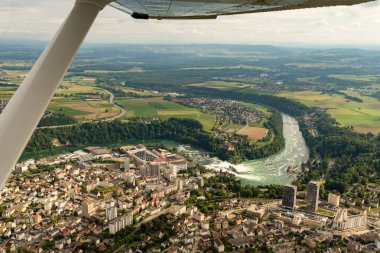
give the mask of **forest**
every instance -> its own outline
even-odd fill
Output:
[[[67,125],[76,124],[77,122],[77,120],[73,117],[66,115],[62,113],[54,113],[48,112],[42,117],[38,125],[38,127],[54,126]]]
[[[225,145],[223,140],[203,131],[202,126],[198,121],[187,119],[176,119],[172,118],[166,121],[158,120],[153,120],[147,124],[145,119],[133,119],[127,123],[123,123],[119,121],[90,123],[86,123],[79,125],[64,127],[39,129],[35,132],[25,150],[25,153],[38,153],[44,151],[54,150],[53,140],[57,140],[62,144],[67,144],[76,146],[97,145],[122,142],[128,140],[134,139],[138,140],[151,139],[169,139],[201,147],[213,153],[222,159],[234,162],[241,161],[247,159],[255,159],[269,156],[281,150],[284,146],[284,139],[282,133],[282,120],[281,116],[278,112],[274,112],[266,126],[272,133],[272,141],[267,145],[256,146],[254,143],[250,143],[247,136],[236,135],[239,141],[236,142],[234,150],[230,150]]]
[[[306,125],[301,120],[300,124],[304,137],[311,151],[312,156],[306,165],[310,170],[300,178],[299,182],[306,184],[309,180],[323,178],[326,180],[325,187],[328,190],[337,190],[344,194],[354,184],[360,184],[365,186],[369,183],[373,183],[377,184],[380,180],[380,139],[371,134],[360,134],[356,133],[350,128],[340,126],[335,119],[325,112],[317,109],[314,113],[315,122],[318,133],[316,137],[312,136],[308,130]],[[319,162],[316,158],[320,157]]]
[[[239,163],[245,160],[259,159],[270,156],[275,154],[283,149],[285,145],[285,141],[283,135],[282,127],[283,127],[281,114],[279,112],[273,110],[272,115],[264,125],[268,130],[268,135],[264,138],[269,140],[262,145],[258,143],[254,143],[250,142],[249,138],[245,135],[233,134],[232,139],[229,143],[233,143],[234,150],[229,149],[225,144],[226,140],[215,135],[211,142],[211,149],[207,149],[213,152],[216,156],[223,160],[227,160],[233,163]]]
[[[200,88],[192,90],[194,95],[199,92],[204,96],[215,96],[249,102],[260,103],[297,118],[301,131],[310,150],[310,158],[305,167],[309,169],[302,174],[297,182],[299,188],[304,188],[310,180],[318,180],[322,178],[326,180],[325,190],[336,190],[344,194],[354,184],[359,184],[366,185],[369,183],[379,184],[380,180],[380,135],[375,137],[372,133],[365,134],[355,133],[351,127],[343,127],[330,115],[322,109],[314,108],[310,108],[300,103],[282,97],[278,97],[265,94],[236,92],[230,91],[218,91],[214,89]],[[305,115],[312,116],[318,135],[314,136],[310,133],[309,128],[305,121]]]
[[[325,186],[326,190],[337,190],[344,194],[352,184],[378,183],[380,179],[380,138],[370,134],[363,134],[355,133],[351,128],[340,126],[338,122],[323,110],[309,107],[285,98],[263,94],[226,91],[217,91],[213,89],[198,88],[192,90],[192,95],[212,96],[250,102],[260,103],[297,118],[302,132],[310,151],[311,156],[306,165],[307,171],[298,179],[299,186],[305,185],[309,180],[324,178],[326,182]],[[138,120],[127,123],[122,123],[117,121],[111,122],[87,123],[74,126],[52,129],[40,129],[35,132],[26,149],[25,153],[34,153],[55,149],[51,141],[56,138],[60,143],[74,145],[95,145],[120,142],[131,139],[171,139],[184,143],[196,145],[214,153],[222,159],[233,161],[239,161],[239,159],[255,159],[271,155],[281,150],[284,144],[281,115],[275,112],[268,122],[266,127],[270,128],[275,136],[270,146],[257,147],[242,136],[234,150],[228,150],[219,139],[202,131],[202,126],[198,121],[182,119],[170,119],[166,121],[157,120],[147,123]],[[312,116],[318,135],[313,136],[304,120],[305,115]]]
[[[210,149],[210,136],[202,131],[202,126],[198,121],[183,119],[170,119],[166,121],[152,121],[147,124],[141,121],[131,121],[128,123],[122,123],[119,121],[91,123],[86,123],[68,127],[39,129],[35,132],[25,150],[25,152],[37,153],[43,151],[55,149],[52,140],[56,139],[62,144],[69,143],[69,145],[95,145],[120,142],[131,139],[171,139],[186,143],[198,145]]]

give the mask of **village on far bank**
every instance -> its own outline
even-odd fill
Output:
[[[380,252],[379,186],[367,186],[370,197],[370,203],[356,203],[349,197],[330,192],[327,199],[320,198],[321,182],[311,181],[305,191],[297,191],[297,187],[288,184],[282,188],[282,199],[256,198],[243,198],[228,189],[220,178],[230,178],[228,172],[212,171],[194,163],[184,155],[157,147],[148,148],[141,144],[110,149],[98,147],[90,147],[77,151],[35,160],[31,159],[16,165],[13,175],[1,191],[0,206],[0,252],[171,252],[361,252]],[[265,192],[266,188],[261,186],[260,191]]]

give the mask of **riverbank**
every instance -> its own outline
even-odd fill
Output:
[[[184,153],[196,162],[216,171],[225,170],[233,173],[246,184],[255,185],[262,185],[277,184],[281,185],[288,184],[296,179],[297,174],[288,174],[287,170],[289,166],[299,166],[308,160],[309,152],[298,126],[298,122],[293,118],[287,115],[280,115],[282,122],[282,134],[285,143],[284,148],[277,153],[266,158],[252,160],[248,160],[239,164],[233,164],[227,161],[223,161],[210,153],[199,148],[195,148],[186,145],[182,145],[178,142],[166,139],[149,138],[145,139],[129,139],[121,141],[105,142],[101,141],[92,143],[84,139],[83,144],[79,142],[75,145],[62,146],[36,153],[30,152],[23,155],[22,160],[30,158],[39,158],[82,149],[87,146],[94,145],[104,147],[114,147],[141,143],[151,145],[161,145],[170,148],[178,147],[179,151]],[[73,140],[78,141],[79,136],[86,136],[88,140],[95,140],[90,136],[85,135],[90,134],[99,138],[99,135],[93,135],[99,131],[100,126],[112,126],[107,124],[101,125],[91,131],[87,129],[82,133],[74,134],[69,131],[60,132],[64,129],[46,129],[49,133],[52,139],[57,138],[56,130],[61,134],[68,134],[67,140],[72,135]],[[125,125],[119,123],[111,129],[104,129],[98,134],[103,133],[102,140],[106,139],[111,140],[111,135],[115,134],[114,129],[120,131],[120,127]],[[140,132],[142,127],[148,127],[144,124],[139,124],[135,127],[125,129],[137,136],[137,128]],[[169,126],[173,127],[171,124],[159,129],[167,131]],[[189,127],[186,122],[191,123],[191,121],[184,121],[182,125]],[[104,138],[105,133],[108,133],[109,138]],[[174,121],[178,123],[183,122],[179,120]],[[87,126],[92,127],[96,125],[92,124]],[[152,128],[150,132],[156,132]],[[124,135],[117,139],[123,139]],[[158,127],[162,123],[157,123]],[[47,137],[46,133],[43,137]],[[165,136],[170,138],[170,135]],[[42,137],[41,140],[46,140]],[[150,131],[144,131],[145,133]]]
[[[283,135],[285,139],[285,147],[283,150],[276,154],[266,158],[246,161],[240,164],[236,165],[205,154],[204,150],[182,145],[178,149],[182,152],[188,155],[195,161],[205,166],[210,169],[217,171],[228,171],[236,175],[244,184],[255,185],[265,185],[276,184],[283,185],[291,183],[297,178],[297,174],[291,174],[287,172],[288,166],[301,166],[301,164],[307,162],[309,155],[309,150],[300,131],[298,123],[294,118],[288,115],[282,114],[283,122]]]
[[[107,148],[111,148],[123,146],[128,145],[132,145],[143,144],[155,146],[162,146],[170,149],[178,147],[181,143],[175,141],[164,139],[146,139],[144,140],[132,139],[128,140],[119,142],[113,142],[101,144],[94,144],[97,146]],[[83,149],[90,145],[76,145],[74,146],[65,146],[59,147],[53,150],[39,152],[38,154],[34,153],[24,153],[18,161],[21,162],[32,158],[35,159],[62,154],[63,153],[72,152]]]

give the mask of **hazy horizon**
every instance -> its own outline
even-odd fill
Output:
[[[238,15],[221,17],[215,20],[135,20],[128,15],[111,7],[106,7],[100,14],[85,41],[91,43],[164,44],[243,44],[289,46],[348,47],[380,47],[380,34],[378,30],[380,22],[380,1],[349,7],[336,7]],[[36,0],[32,2],[24,0],[4,0],[0,8],[0,39],[37,39],[45,41],[50,40],[72,8],[74,0],[65,1],[59,0]]]
[[[82,44],[81,48],[90,47],[97,47],[118,45],[125,46],[131,45],[132,46],[142,46],[146,45],[157,46],[188,46],[205,45],[228,46],[267,46],[288,48],[303,49],[352,49],[369,50],[380,51],[380,42],[378,45],[374,44],[363,45],[335,44],[323,44],[301,43],[277,43],[279,44],[271,43],[262,44],[244,43],[223,43],[225,42],[218,43],[196,42],[171,42],[173,43],[165,42],[160,43],[158,42],[147,43],[125,42],[90,42],[86,41]],[[7,45],[32,45],[36,46],[45,47],[49,42],[49,40],[38,40],[18,38],[0,38],[0,44]]]

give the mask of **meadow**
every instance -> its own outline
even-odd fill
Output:
[[[127,112],[122,119],[128,119],[132,117],[161,118],[159,119],[178,118],[185,118],[197,120],[203,125],[204,130],[210,132],[214,126],[216,121],[215,115],[203,112],[193,108],[186,107],[176,103],[164,100],[162,97],[156,97],[152,98],[126,99],[118,99],[116,102],[126,108]]]
[[[345,126],[352,126],[358,132],[365,133],[370,132],[375,134],[380,133],[380,102],[375,98],[360,95],[351,89],[341,91],[351,96],[353,96],[362,99],[362,103],[346,99],[343,95],[337,94],[326,94],[319,92],[312,91],[292,92],[284,92],[277,94],[280,96],[286,97],[300,102],[308,106],[314,106],[326,109],[338,122]]]
[[[240,89],[250,87],[252,86],[250,85],[238,82],[232,81],[206,81],[208,82],[190,84],[190,86],[198,87],[202,87],[218,89],[224,90],[235,89]]]
[[[332,77],[334,78],[345,81],[353,81],[370,82],[377,82],[380,80],[380,76],[376,75],[357,75],[341,74],[337,74],[335,75],[331,75],[328,77]]]
[[[63,113],[69,116],[77,118],[80,122],[92,120],[98,120],[113,117],[119,114],[120,110],[116,107],[113,106],[106,101],[73,101],[67,100],[64,102],[51,102],[48,107],[48,110]]]
[[[67,80],[63,80],[60,84],[47,110],[65,114],[77,118],[80,122],[92,120],[96,120],[108,118],[118,115],[121,111],[109,103],[109,95],[107,91],[95,86],[95,78],[81,77],[77,77]],[[12,70],[8,70],[6,71],[0,71],[0,79],[6,83],[14,84],[17,86],[6,86],[0,87],[0,99],[10,99],[26,75],[28,71]],[[93,95],[98,97],[98,101],[89,101]]]

